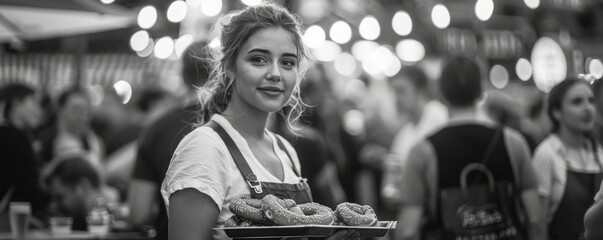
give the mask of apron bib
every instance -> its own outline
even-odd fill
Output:
[[[594,202],[594,198],[599,189],[600,184],[603,176],[603,172],[596,173],[586,173],[578,172],[570,168],[569,160],[564,158],[566,162],[567,169],[566,174],[566,183],[563,195],[551,222],[548,228],[549,238],[555,240],[585,240],[585,230],[583,220],[586,212]],[[603,170],[603,166],[600,164],[597,150],[593,141],[593,151],[596,162],[602,172]]]
[[[253,172],[234,141],[222,126],[213,121],[209,121],[205,126],[212,128],[220,137],[224,142],[233,158],[238,168],[251,190],[251,198],[260,199],[269,194],[274,195],[282,199],[292,199],[298,204],[313,202],[309,185],[304,178],[298,183],[292,184],[288,183],[262,182],[258,180],[256,175]],[[297,176],[301,178],[301,175],[298,169],[296,169],[292,159],[284,145],[278,137],[275,138],[280,148],[286,152],[292,164],[293,169]]]

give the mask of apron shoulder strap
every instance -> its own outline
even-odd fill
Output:
[[[292,165],[292,168],[297,176],[297,177],[301,177],[301,175],[300,171],[296,166],[288,150],[285,146],[280,137],[275,135],[276,140],[280,148],[286,153],[290,160]]]
[[[235,162],[239,170],[248,183],[250,187],[256,191],[261,192],[261,184],[257,180],[257,176],[253,172],[250,167],[232,138],[228,134],[223,127],[211,120],[204,125],[211,128],[220,136],[220,137],[224,142]]]

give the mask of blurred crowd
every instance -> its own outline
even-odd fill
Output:
[[[556,239],[573,239],[583,233],[583,226],[574,222],[582,219],[599,189],[603,168],[600,161],[603,117],[603,96],[600,81],[568,78],[546,95],[527,85],[520,85],[530,97],[530,102],[522,102],[507,93],[482,86],[484,69],[473,69],[467,64],[432,72],[420,65],[403,67],[399,73],[376,86],[369,77],[359,80],[368,89],[361,97],[340,99],[325,67],[317,63],[301,83],[303,101],[311,106],[296,126],[302,129],[301,134],[292,132],[281,116],[275,113],[270,128],[290,141],[297,151],[305,177],[309,180],[315,201],[333,208],[339,203],[350,201],[372,206],[381,220],[397,220],[408,225],[401,224],[393,239],[416,236],[423,215],[435,214],[429,209],[434,198],[429,192],[429,184],[459,178],[453,163],[449,163],[450,175],[434,175],[436,179],[429,179],[429,161],[441,162],[446,154],[469,158],[481,156],[497,126],[504,126],[512,144],[494,151],[496,161],[504,162],[518,151],[524,153],[513,167],[497,169],[495,175],[508,177],[519,189],[538,194],[529,205],[544,209],[528,219],[533,224],[550,223],[548,233]],[[88,87],[77,85],[70,87],[57,96],[49,96],[35,87],[13,83],[2,85],[0,93],[0,196],[3,200],[31,202],[38,227],[45,227],[49,216],[72,216],[75,229],[85,230],[90,209],[103,205],[117,221],[122,221],[135,228],[153,227],[158,239],[167,239],[167,215],[159,190],[174,150],[182,138],[196,127],[198,111],[197,87],[201,87],[209,75],[202,60],[204,41],[192,44],[182,59],[182,77],[188,89],[184,96],[176,96],[160,88],[147,88],[128,104],[122,104],[122,97],[112,88],[105,89],[102,102],[97,106],[93,104]],[[469,120],[487,126],[489,130],[454,128],[456,123]],[[471,155],[458,154],[467,145],[482,149]],[[7,222],[0,207],[0,230],[9,230]],[[456,130],[444,139],[442,128]],[[530,169],[511,170],[519,165]],[[392,98],[374,97],[380,93]],[[474,140],[462,143],[463,137]],[[387,110],[383,105],[396,107]]]

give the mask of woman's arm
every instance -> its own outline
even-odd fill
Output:
[[[589,209],[585,215],[584,221],[585,231],[586,229],[585,236],[587,240],[603,239],[603,228],[601,228],[601,223],[603,223],[603,200],[597,202]]]
[[[130,181],[129,188],[128,196],[130,211],[129,219],[132,224],[136,226],[139,226],[147,224],[152,224],[152,220],[155,216],[154,215],[153,206],[155,202],[156,187],[155,183],[148,181],[134,178]]]
[[[540,212],[539,210],[540,215],[539,216],[540,224],[538,227],[542,233],[541,237],[544,237],[540,239],[548,239],[548,222],[549,224],[548,214],[550,202],[549,198],[547,197],[540,196]]]
[[[531,190],[527,190],[522,192],[521,197],[526,215],[526,220],[528,239],[534,240],[543,239],[541,240],[547,239],[547,222],[546,218],[547,214],[547,208],[542,207],[542,202],[544,198],[539,197],[536,188]]]
[[[212,239],[213,228],[215,227],[220,211],[211,197],[194,189],[185,189],[175,192],[170,196],[169,203],[169,239],[180,240],[189,240]]]

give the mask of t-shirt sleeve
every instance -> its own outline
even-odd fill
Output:
[[[507,137],[506,142],[509,147],[508,151],[511,158],[516,175],[519,189],[525,191],[525,190],[534,189],[538,187],[538,180],[531,162],[531,156],[529,146],[527,142],[523,136],[518,132],[511,129],[506,129],[505,136]]]
[[[399,188],[402,198],[402,202],[413,205],[423,205],[425,202],[427,194],[430,188],[429,184],[426,180],[426,175],[428,174],[427,167],[429,162],[434,161],[433,157],[435,156],[428,143],[424,141],[414,146],[410,151],[408,157],[408,161],[402,172],[402,180]]]
[[[227,151],[221,143],[218,135],[210,129],[203,127],[192,132],[183,139],[178,146],[173,156],[162,185],[162,195],[167,206],[169,206],[169,196],[177,191],[188,188],[193,188],[211,197],[219,208],[223,205],[224,199],[229,188],[230,181],[228,169],[228,165],[225,154]]]
[[[536,150],[532,161],[534,169],[538,182],[538,192],[540,196],[546,197],[550,196],[553,180],[553,169],[554,171],[553,161],[554,159],[552,155],[553,154],[546,146],[540,145]]]

